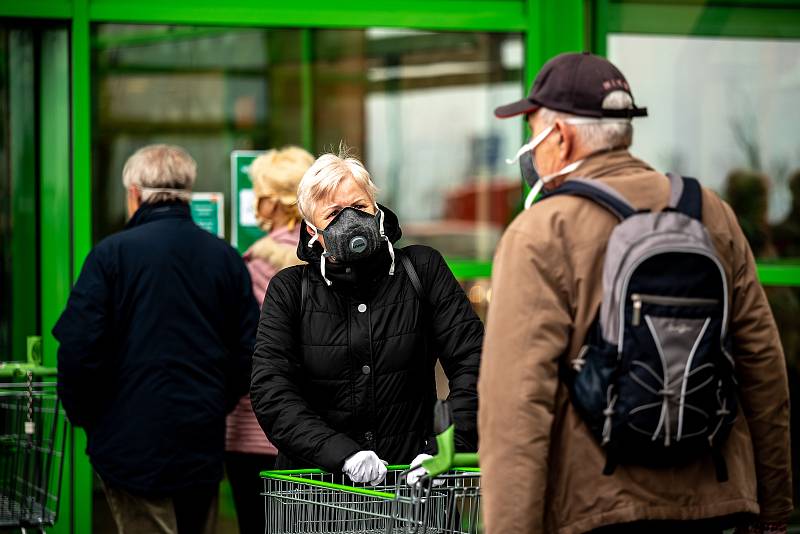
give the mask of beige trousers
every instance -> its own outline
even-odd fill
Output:
[[[104,483],[103,488],[119,534],[214,534],[216,529],[217,515],[217,497],[216,490],[212,491],[207,490],[200,492],[196,490],[188,490],[172,497],[152,498],[133,495],[121,489],[112,487]]]

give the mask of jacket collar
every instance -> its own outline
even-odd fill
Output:
[[[345,264],[326,261],[326,276],[335,286],[352,288],[356,289],[371,286],[378,280],[388,275],[391,262],[388,246],[384,244],[378,251],[371,256],[362,260]],[[300,229],[300,239],[297,249],[297,257],[301,260],[309,263],[312,271],[321,277],[320,266],[320,259],[324,250],[317,240],[311,248],[307,246],[311,239],[306,222],[302,221]],[[402,237],[402,233],[397,216],[385,206],[377,204],[384,214],[384,231],[392,244],[396,242]]]
[[[191,214],[189,205],[185,202],[179,201],[166,201],[168,202],[147,203],[143,203],[126,224],[125,229],[131,228],[151,222],[163,219],[173,218],[180,219],[191,219]]]
[[[268,235],[258,240],[243,254],[243,258],[247,261],[260,260],[267,262],[279,270],[284,268],[302,263],[296,256],[296,245],[298,242],[300,228],[298,224],[294,229],[290,230],[286,227],[282,227],[271,231]]]
[[[627,148],[607,151],[599,152],[586,158],[584,162],[574,171],[568,174],[566,179],[577,178],[586,178],[590,179],[601,178],[605,176],[614,176],[637,173],[644,171],[653,171],[653,169],[645,162],[631,155]]]

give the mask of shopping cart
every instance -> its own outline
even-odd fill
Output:
[[[329,533],[388,534],[477,534],[481,533],[480,494],[480,472],[477,466],[477,454],[455,454],[453,442],[453,429],[446,404],[437,404],[435,422],[439,451],[436,456],[422,463],[427,473],[416,485],[410,486],[405,482],[409,471],[408,466],[388,466],[388,474],[383,484],[373,487],[353,484],[346,476],[312,469],[284,471],[266,471],[261,473],[264,483],[266,532],[281,534],[325,534]]]
[[[58,504],[66,434],[66,421],[60,414],[60,407],[56,392],[55,369],[44,368],[34,363],[25,364],[0,362],[0,528],[20,528],[24,534],[27,527],[44,532],[44,527],[54,525],[58,512]]]

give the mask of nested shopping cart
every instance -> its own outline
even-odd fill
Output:
[[[57,516],[67,423],[60,415],[60,407],[56,390],[55,369],[44,368],[34,363],[25,364],[0,362],[0,528],[20,528],[23,533],[29,528],[43,532],[45,527],[53,525]]]
[[[422,463],[427,474],[415,485],[407,485],[408,466],[389,466],[386,481],[375,487],[352,484],[346,476],[313,469],[263,472],[266,521],[266,532],[278,534],[331,534],[335,533],[382,534],[478,534],[482,531],[480,474],[477,454],[458,454],[454,453],[453,436],[454,430],[445,404],[437,405],[435,423],[437,434],[438,454]]]

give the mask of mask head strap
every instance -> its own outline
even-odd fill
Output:
[[[320,258],[320,270],[322,277],[325,282],[327,286],[331,286],[331,282],[326,276],[326,256],[324,253]]]
[[[386,242],[388,246],[388,250],[391,258],[391,263],[389,273],[390,276],[393,276],[395,272],[395,255],[392,243],[389,239],[385,234],[384,227],[384,221],[385,215],[383,211],[376,205],[376,217],[378,218],[379,226],[379,230],[381,238]]]
[[[188,194],[192,192],[186,189],[168,188],[155,188],[151,187],[139,186],[139,190],[144,193],[167,193],[184,194]]]
[[[551,125],[541,132],[529,142],[522,146],[515,155],[512,159],[506,159],[506,164],[512,164],[519,160],[519,159],[525,152],[534,150],[552,131],[555,125]]]
[[[314,243],[318,241],[320,235],[319,231],[314,224],[313,224],[307,220],[306,221],[306,225],[311,228],[314,232],[314,234],[307,244],[308,249],[309,248],[313,247]]]
[[[558,172],[545,176],[540,177],[539,179],[526,197],[524,204],[524,208],[527,209],[531,207],[535,199],[542,189],[544,185],[548,183],[557,177],[570,173],[577,169],[585,160],[581,159],[566,166]]]
[[[168,193],[176,195],[179,198],[187,201],[191,199],[191,190],[186,189],[168,188],[159,188],[140,186],[136,186],[139,190],[142,195],[147,194],[164,193]]]
[[[325,283],[329,286],[331,285],[331,281],[326,277],[326,257],[327,253],[324,251],[320,258],[320,272]],[[310,239],[307,245],[309,248],[313,247],[314,243],[317,242],[320,236],[320,232],[319,231],[314,224],[306,220],[306,225],[311,228],[314,232],[314,236]]]

